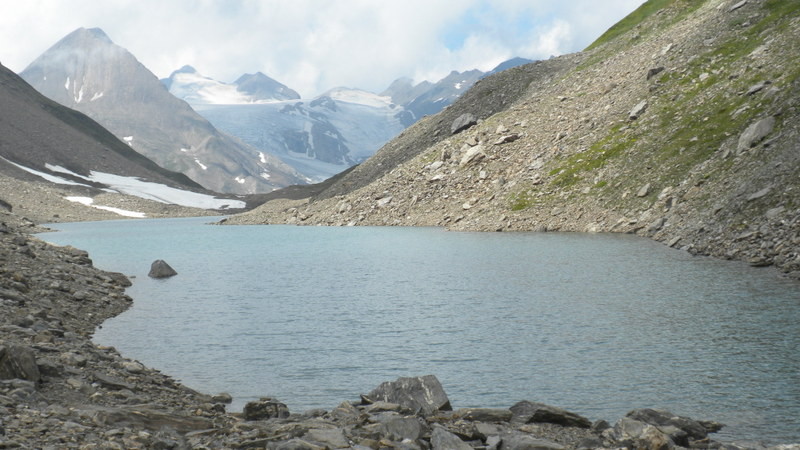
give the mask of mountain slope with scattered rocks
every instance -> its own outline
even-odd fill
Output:
[[[800,3],[775,0],[715,1],[650,0],[583,52],[519,67],[484,79],[443,112],[420,121],[381,149],[375,156],[306,201],[272,201],[249,213],[230,218],[227,223],[288,223],[342,225],[432,225],[458,230],[510,231],[520,230],[636,233],[694,253],[746,261],[755,266],[773,265],[794,277],[800,277],[800,156],[799,152],[800,48]]]

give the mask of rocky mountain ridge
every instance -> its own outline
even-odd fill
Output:
[[[522,230],[638,233],[690,252],[746,261],[755,266],[773,265],[792,276],[800,278],[800,218],[798,132],[799,65],[800,6],[796,2],[711,0],[698,2],[651,0],[583,52],[523,66],[483,79],[442,113],[423,119],[382,148],[376,155],[307,201],[269,202],[257,210],[229,219],[227,223],[288,223],[342,225],[433,225],[458,230],[508,231]]]

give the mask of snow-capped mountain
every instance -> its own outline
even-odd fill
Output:
[[[237,86],[237,90],[249,96],[256,102],[289,100],[300,99],[300,95],[295,91],[260,72],[253,74],[245,74],[238,78],[233,84]]]
[[[163,81],[173,94],[189,103],[197,112],[219,129],[258,149],[262,158],[277,157],[295,169],[310,182],[319,182],[363,161],[407,126],[405,121],[406,111],[392,103],[390,98],[355,89],[337,88],[311,100],[302,100],[296,92],[260,73],[244,75],[230,85],[204,76],[189,66],[185,66]]]
[[[195,109],[218,128],[238,137],[248,144],[261,149],[263,153],[277,156],[314,182],[321,181],[359,163],[370,156],[385,143],[404,129],[404,109],[393,104],[389,98],[356,89],[337,88],[309,101],[301,100],[256,104],[222,105],[194,104]]]
[[[242,194],[271,191],[276,188],[306,182],[293,169],[278,159],[263,153],[219,131],[184,102],[169,93],[162,83],[129,52],[113,43],[102,30],[81,28],[66,36],[29,65],[20,75],[41,93],[61,104],[87,114],[139,152],[165,168],[185,174],[205,187],[216,191]]]
[[[218,198],[184,175],[164,169],[132,149],[92,119],[81,113],[63,106],[43,96],[17,75],[0,64],[0,173],[0,177],[31,182],[58,184],[75,196],[65,198],[127,216],[127,211],[92,204],[92,198],[86,196],[107,192],[116,192],[145,198],[159,202],[214,209],[244,208],[244,201]],[[20,196],[34,195],[26,192]],[[45,189],[49,193],[57,190]]]
[[[187,65],[173,72],[170,77],[161,81],[173,95],[186,101],[191,104],[241,104],[264,103],[287,100],[300,99],[299,94],[286,86],[261,73],[243,75],[233,83],[224,83],[202,75],[193,67]]]
[[[218,128],[259,149],[262,155],[274,155],[294,168],[311,182],[321,181],[365,160],[396,135],[425,115],[437,113],[454,101],[484,75],[482,71],[454,72],[436,83],[424,82],[414,85],[410,78],[400,78],[380,95],[356,89],[342,88],[333,89],[313,99],[300,99],[296,92],[260,73],[242,76],[234,83],[226,84],[202,75],[190,66],[185,66],[163,81],[173,94],[191,104],[194,109]],[[280,95],[292,96],[282,101]],[[509,67],[513,66],[513,61],[505,64]]]

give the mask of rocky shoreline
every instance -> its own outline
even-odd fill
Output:
[[[644,409],[633,411],[612,425],[604,421],[592,422],[576,414],[532,401],[522,401],[508,409],[467,408],[453,410],[442,386],[434,376],[404,378],[382,384],[356,401],[345,401],[332,409],[292,413],[278,399],[266,398],[246,405],[243,413],[227,413],[224,406],[232,400],[228,394],[205,395],[182,385],[168,376],[121,355],[113,348],[92,344],[91,333],[107,319],[125,311],[132,303],[123,290],[131,284],[124,275],[95,269],[87,252],[70,247],[55,247],[29,235],[39,230],[32,222],[6,212],[0,213],[0,273],[0,421],[0,448],[93,449],[154,448],[211,448],[323,449],[328,448],[477,449],[646,448],[767,448],[759,445],[720,444],[708,436],[723,425],[676,416],[667,412]],[[774,449],[800,449],[800,445],[769,447]]]

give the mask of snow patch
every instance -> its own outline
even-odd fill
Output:
[[[244,184],[246,181],[246,179],[244,177],[238,176],[234,180],[240,184]]]
[[[90,100],[90,102],[92,102],[104,96],[104,92],[98,92],[100,93],[95,93]]]
[[[195,158],[194,161],[199,165],[202,170],[206,171],[209,168],[201,162],[200,161],[199,159]]]
[[[132,142],[134,138],[133,136],[125,136],[124,138],[123,136],[123,141],[127,143],[130,146],[132,146]]]
[[[236,209],[245,208],[246,203],[240,200],[220,199],[211,195],[182,190],[157,183],[145,181],[135,177],[127,177],[95,171],[91,171],[90,176],[83,176],[56,165],[46,164],[45,167],[49,170],[74,176],[82,179],[107,185],[114,190],[104,189],[109,192],[115,192],[139,197],[163,203],[203,209]],[[92,187],[92,186],[75,182],[14,163],[4,158],[0,158],[19,168],[53,183],[60,184]]]
[[[73,197],[63,197],[68,201],[80,203],[97,209],[109,211],[117,214],[121,216],[136,218],[144,218],[146,217],[145,213],[133,211],[131,211],[113,207],[98,205],[94,205],[94,199],[87,197]]]
[[[259,157],[260,161],[262,164],[266,164],[267,162],[265,155],[263,152],[259,152]]]
[[[0,157],[0,158],[9,163],[17,167],[30,173],[38,176],[52,183],[70,185],[82,186],[91,187],[85,184],[79,183],[49,174],[30,168],[20,165],[6,159],[7,158]]]
[[[392,103],[391,97],[378,95],[373,93],[357,89],[341,88],[335,88],[324,94],[335,100],[347,103],[351,103],[360,105],[369,106],[376,108],[385,108],[391,105]]]
[[[69,91],[70,81],[70,77],[67,77],[66,81],[64,86],[67,91]]]
[[[180,148],[180,151],[184,153],[190,152],[189,151],[189,150],[184,148]]]
[[[74,96],[74,99],[76,103],[80,103],[81,102],[83,98],[84,92],[83,86],[82,86],[79,91],[77,96]]]
[[[460,89],[462,88],[463,84],[461,82],[454,84],[455,89],[461,90]]]
[[[243,201],[227,199],[219,199],[210,195],[177,189],[162,184],[144,181],[134,177],[128,177],[92,171],[89,179],[109,186],[121,193],[140,197],[164,203],[204,209],[234,209],[243,208],[247,205]]]
[[[174,74],[171,82],[169,91],[175,96],[184,100],[193,105],[200,104],[222,105],[245,104],[255,104],[270,103],[277,100],[255,100],[249,95],[238,90],[237,85],[224,83],[202,75],[196,72],[184,72]]]
[[[271,178],[270,174],[266,172],[263,172],[259,175],[263,178],[267,180],[269,180]]]
[[[83,176],[61,166],[48,164],[45,164],[45,167],[49,170],[55,172],[63,173],[69,175],[77,177],[84,178]]]

